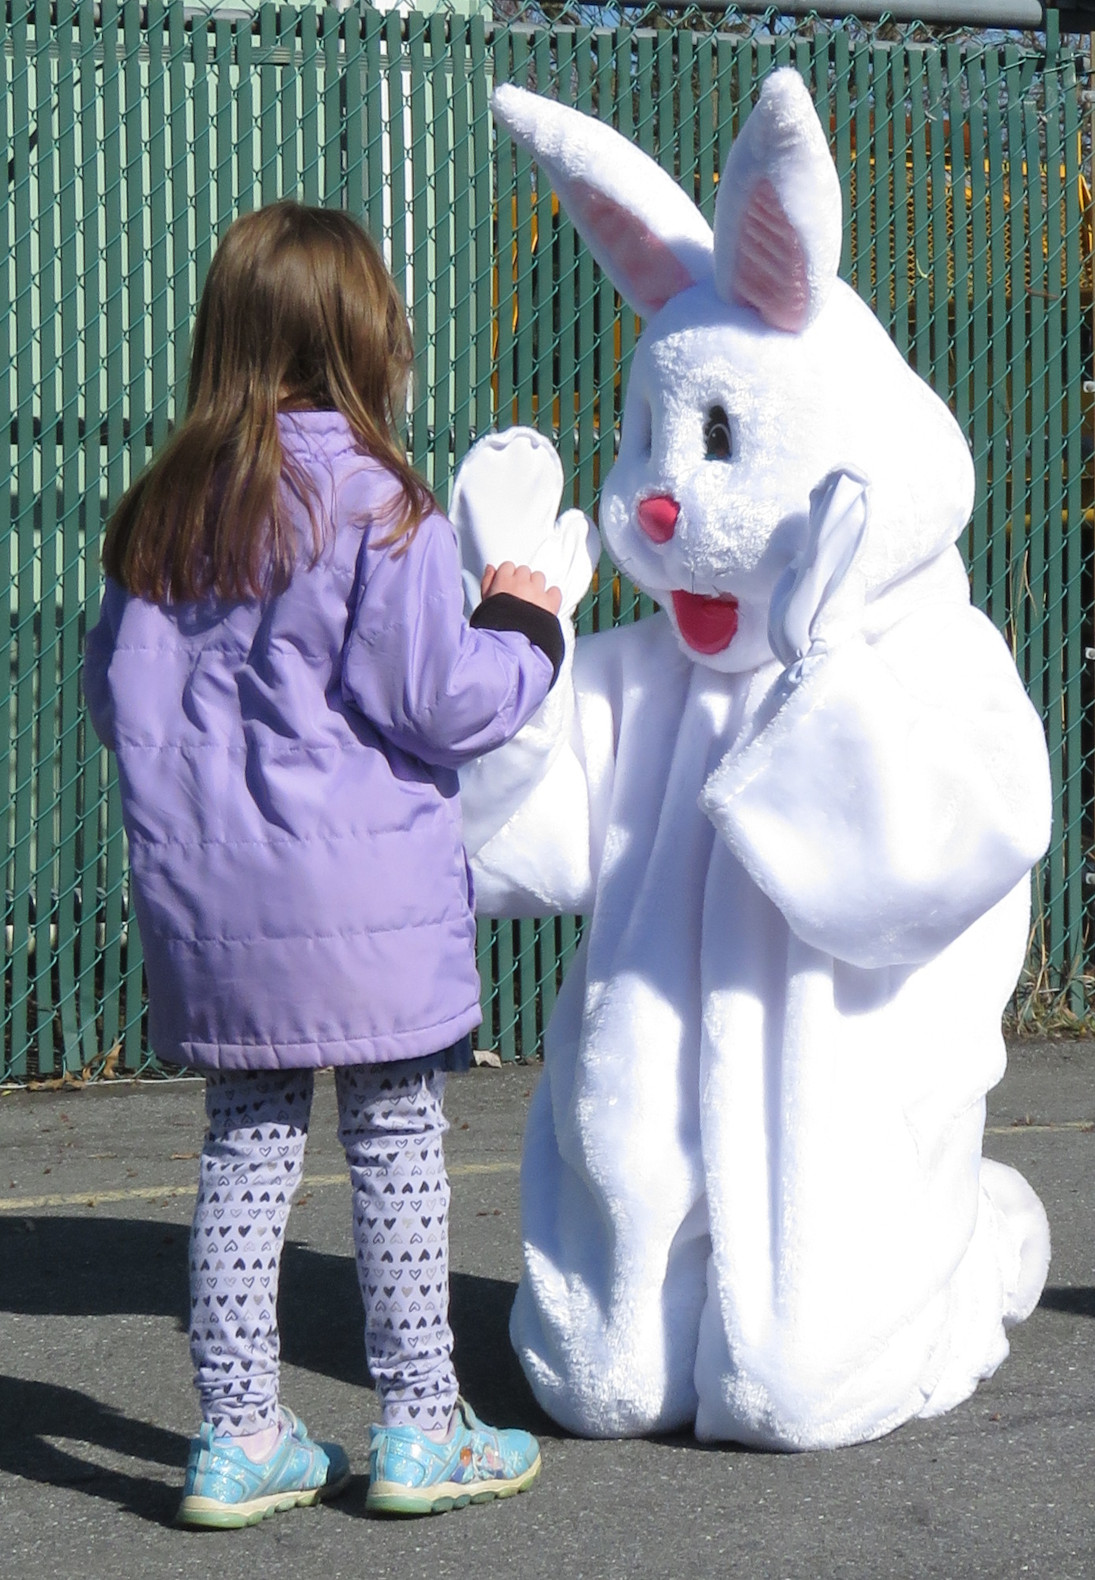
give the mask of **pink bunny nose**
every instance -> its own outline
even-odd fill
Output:
[[[640,526],[646,535],[656,543],[663,543],[672,538],[680,510],[679,504],[668,495],[653,495],[642,499],[637,508],[637,514]]]

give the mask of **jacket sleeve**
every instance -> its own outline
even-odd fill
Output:
[[[118,584],[108,579],[104,589],[98,622],[88,634],[85,645],[83,672],[83,691],[90,721],[100,742],[111,751],[115,748],[113,700],[109,684],[109,667],[112,660],[126,594]]]
[[[345,700],[359,711],[393,744],[430,764],[454,768],[507,742],[538,709],[555,678],[552,657],[523,629],[472,629],[464,618],[463,591],[454,529],[441,514],[427,516],[405,548],[384,546],[382,529],[367,533],[359,561],[356,602],[343,655],[342,687]]]
[[[832,650],[782,700],[758,735],[730,753],[706,784],[701,803],[723,839],[805,942],[857,966],[918,965],[932,958],[1026,878],[1050,838],[1051,789],[1044,735],[1001,637],[982,615],[970,609],[957,622],[949,612],[910,618],[873,646],[858,638]]]

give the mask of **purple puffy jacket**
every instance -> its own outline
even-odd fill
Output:
[[[317,566],[307,570],[306,549],[289,589],[266,601],[158,606],[107,584],[99,622],[87,640],[83,686],[95,731],[117,757],[137,916],[146,959],[152,1047],[166,1061],[206,1067],[256,1068],[364,1063],[429,1056],[456,1041],[480,1022],[470,884],[462,843],[456,767],[510,739],[539,706],[553,682],[553,659],[520,630],[471,629],[464,618],[455,534],[443,515],[431,514],[402,555],[381,546],[384,529],[367,525],[394,489],[390,475],[361,451],[339,413],[299,412],[280,417],[282,444],[311,475],[329,525],[329,541]],[[305,511],[299,506],[301,542],[311,542]]]

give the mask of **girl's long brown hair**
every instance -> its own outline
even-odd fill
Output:
[[[410,537],[433,504],[427,486],[414,474],[395,436],[411,373],[413,349],[403,305],[375,244],[348,214],[284,201],[239,218],[226,232],[210,266],[194,329],[186,415],[153,462],[123,496],[108,525],[103,552],[103,568],[129,592],[159,602],[184,602],[213,594],[226,599],[256,598],[285,589],[293,571],[297,548],[285,507],[286,486],[307,504],[312,521],[313,559],[322,551],[324,534],[305,478],[282,451],[277,428],[278,407],[336,409],[346,418],[360,445],[392,474],[396,486],[386,522],[392,542]]]

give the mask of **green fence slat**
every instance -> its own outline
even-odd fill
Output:
[[[36,485],[33,442],[35,375],[32,226],[30,51],[28,37],[29,11],[15,7],[12,20],[11,135],[15,347],[15,406],[13,460],[15,522],[10,548],[14,566],[13,632],[10,668],[14,697],[9,787],[13,816],[9,870],[11,887],[10,916],[11,955],[8,964],[8,1037],[11,1074],[26,1074],[31,1023],[30,980],[30,937],[34,754],[33,749],[35,662],[33,620],[35,605],[33,503]]]
[[[168,81],[170,42],[166,36],[164,0],[149,0],[145,31],[149,60],[145,94],[147,106],[147,129],[142,148],[142,165],[147,161],[147,175],[143,177],[146,236],[139,266],[148,279],[146,316],[149,332],[146,368],[150,381],[149,425],[152,447],[158,447],[166,436],[173,405],[170,372],[169,305],[170,281],[168,223]],[[165,44],[169,55],[165,61]]]
[[[125,355],[119,361],[123,440],[128,428],[128,442],[123,442],[121,474],[127,486],[143,468],[150,456],[148,440],[150,408],[148,382],[151,341],[148,307],[150,290],[146,261],[149,249],[149,218],[146,199],[151,181],[145,156],[148,131],[148,75],[141,58],[147,39],[142,5],[126,0],[122,9],[122,41],[125,55],[122,73],[124,153],[121,175],[125,209],[123,330]],[[118,879],[126,920],[121,939],[124,950],[121,1033],[127,1064],[139,1065],[141,1054],[141,1017],[133,1008],[140,1005],[143,987],[142,957],[129,897],[128,871],[124,867]]]
[[[544,433],[556,440],[563,415],[556,402],[555,355],[556,335],[554,306],[555,284],[553,261],[553,196],[550,184],[541,178],[537,179],[535,193],[530,191],[530,212],[535,241],[535,258],[529,281],[530,311],[528,350],[531,379],[529,406],[534,424]],[[547,84],[553,75],[553,39],[547,28],[536,31],[532,39],[531,63],[534,81]],[[523,934],[521,959],[529,961],[530,981],[535,975],[530,961],[534,942],[526,927]]]
[[[390,155],[393,216],[398,199],[396,176],[402,182],[404,168],[401,142],[402,126],[395,123],[401,101],[396,99],[389,114],[390,138],[385,141],[385,121],[379,88],[385,83],[382,49],[381,18],[375,14],[357,15],[351,12],[346,15],[345,111],[346,167],[346,187],[351,207],[363,214],[371,236],[382,246],[386,236],[391,236],[393,268],[396,254],[393,230],[385,221],[386,160]],[[389,61],[387,81],[389,93],[401,80]]]
[[[855,173],[855,202],[853,223],[854,243],[854,259],[850,275],[851,284],[868,303],[877,308],[877,293],[874,282],[872,247],[873,223],[872,215],[871,124],[871,50],[867,39],[857,39],[852,52],[854,123],[853,141]]]
[[[894,109],[891,73],[893,64],[889,49],[875,48],[872,52],[872,78],[874,85],[874,112],[870,143],[872,160],[870,186],[874,207],[871,248],[875,281],[875,310],[887,331],[897,340],[903,339],[896,310],[897,266],[894,235],[895,224],[893,127],[892,116]]]
[[[0,686],[0,772],[5,789],[3,885],[4,903],[3,973],[0,982],[0,1014],[5,1034],[0,1049],[0,1069],[10,1070],[14,1054],[12,985],[16,936],[13,923],[14,887],[12,860],[16,830],[14,804],[14,777],[15,697],[12,672],[17,638],[17,579],[12,562],[18,540],[17,525],[18,500],[14,495],[16,476],[12,463],[12,427],[17,422],[15,382],[17,327],[15,314],[14,243],[15,201],[5,208],[3,236],[6,262],[5,288],[0,299],[0,320],[3,326],[2,419],[8,439],[0,489],[0,535],[4,544],[0,565],[0,631],[7,660]],[[0,118],[7,147],[11,150],[10,186],[14,189],[19,179],[15,134],[15,78],[20,69],[14,50],[0,52]],[[20,1047],[21,1069],[26,1063]]]
[[[1023,106],[1023,146],[1031,237],[1027,261],[1029,276],[1027,294],[1029,393],[1027,517],[1023,632],[1028,682],[1046,725],[1055,806],[1060,802],[1060,720],[1055,715],[1058,698],[1057,655],[1049,651],[1045,633],[1048,600],[1046,539],[1049,502],[1047,475],[1051,445],[1048,431],[1046,343],[1049,280],[1043,243],[1044,197],[1040,181],[1030,178],[1030,171],[1039,169],[1040,117],[1037,105],[1028,99]],[[1052,876],[1045,916],[1047,936],[1051,948],[1062,938],[1064,926],[1064,904],[1061,889],[1061,840],[1056,832],[1044,864]]]
[[[497,1032],[497,1049],[503,1059],[509,1062],[518,1056],[517,1024],[519,1000],[516,993],[516,976],[515,923],[503,921],[494,924],[493,972],[495,985],[495,1012]]]
[[[947,225],[949,177],[946,160],[945,99],[939,50],[925,50],[922,56],[923,76],[922,134],[925,144],[925,161],[923,174],[924,234],[923,248],[924,292],[918,299],[917,313],[924,311],[929,318],[931,340],[930,367],[925,370],[934,389],[943,398],[949,398],[950,328],[948,306],[950,293],[949,272],[952,255]]]
[[[275,79],[277,86],[277,108],[275,121],[278,143],[276,197],[301,200],[303,196],[302,185],[303,150],[301,141],[302,127],[302,78],[301,74],[304,21],[304,12],[282,5],[278,10],[277,64],[275,68]],[[307,14],[315,28],[315,10],[309,6]]]
[[[496,263],[498,282],[494,332],[494,402],[491,421],[501,427],[509,426],[515,419],[512,402],[516,326],[514,322],[516,250],[515,240],[516,195],[518,178],[527,172],[527,162],[511,139],[502,136],[499,142],[495,220],[497,234]],[[517,80],[509,34],[500,31],[493,38],[494,78],[497,83]]]
[[[105,288],[104,309],[106,340],[104,359],[106,452],[105,461],[105,496],[110,508],[119,500],[126,484],[123,396],[126,342],[124,311],[122,96],[121,79],[125,49],[118,0],[107,0],[102,8],[103,28],[103,246]],[[113,763],[109,763],[106,809],[107,832],[103,852],[103,1041],[106,1048],[120,1041],[124,1028],[123,914],[125,875],[124,843]]]
[[[539,1008],[539,984],[537,967],[539,923],[525,918],[514,925],[517,941],[517,959],[516,984],[518,997],[517,1034],[516,1056],[527,1060],[536,1057],[540,1053],[538,1020]]]
[[[406,155],[409,166],[409,177],[411,293],[409,303],[416,342],[418,382],[411,422],[410,454],[413,462],[432,484],[433,456],[431,433],[430,391],[434,368],[432,340],[431,251],[431,161],[425,69],[425,19],[420,13],[411,13],[405,18],[406,56],[409,66],[409,91],[405,100],[409,109],[410,135]]]
[[[910,283],[910,269],[914,264],[914,246],[910,225],[911,195],[909,187],[909,153],[907,123],[909,112],[905,56],[900,52],[892,52],[890,66],[892,102],[888,135],[892,144],[893,220],[893,245],[892,254],[894,313],[894,337],[898,347],[915,368],[918,363],[918,345],[914,315],[914,303]]]
[[[834,35],[832,42],[833,87],[830,102],[830,140],[841,186],[844,219],[840,270],[841,278],[849,280],[852,270],[852,246],[854,209],[852,176],[854,161],[853,119],[851,96],[851,61],[850,42],[846,33],[842,31]]]
[[[451,113],[450,97],[452,64],[447,41],[447,18],[443,12],[435,12],[427,21],[429,109],[428,114],[428,168],[430,172],[430,277],[434,285],[429,307],[433,318],[431,338],[433,372],[429,385],[431,397],[432,462],[431,475],[434,486],[446,492],[454,461],[452,429],[454,358],[452,261],[458,244],[453,224],[453,189]]]
[[[278,43],[281,8],[272,0],[264,0],[258,10],[258,44],[251,70],[257,79],[258,95],[258,112],[256,118],[257,139],[259,147],[258,202],[264,205],[281,197],[280,144],[278,129],[279,81],[281,74],[271,58]]]
[[[714,40],[709,37],[702,40],[697,52],[696,73],[698,96],[696,119],[697,127],[697,181],[693,183],[690,193],[705,212],[710,210],[719,170],[717,162],[718,156],[716,74],[716,62]]]
[[[80,0],[78,11],[81,146],[78,173],[78,222],[83,251],[77,312],[82,325],[81,342],[83,377],[78,389],[84,428],[82,451],[82,531],[84,542],[80,597],[87,618],[95,619],[99,602],[99,544],[104,486],[103,457],[105,320],[99,308],[106,290],[102,262],[102,101],[98,90],[99,70],[96,55],[102,41],[91,0]],[[79,879],[81,901],[79,931],[79,994],[82,1022],[89,1027],[89,1058],[99,1049],[101,1007],[97,982],[100,964],[99,929],[101,920],[102,850],[106,836],[104,776],[108,763],[85,719],[79,719],[83,773]]]
[[[1008,460],[1006,335],[999,332],[1008,321],[1006,236],[1005,162],[997,152],[1006,146],[1002,107],[1003,80],[998,53],[987,51],[984,60],[985,84],[986,148],[991,167],[988,182],[988,229],[986,263],[990,283],[985,293],[989,340],[985,368],[985,493],[984,600],[980,605],[1002,630],[1007,622],[1007,503],[1005,490],[996,484],[1006,475]]]
[[[173,49],[171,152],[175,204],[192,196],[193,262],[196,276],[203,281],[208,266],[216,224],[211,133],[216,119],[214,83],[219,83],[220,74],[212,64],[212,47],[216,37],[210,28],[197,28],[183,33],[183,41]],[[180,311],[189,316],[189,296],[177,288],[175,302],[176,346]],[[176,7],[170,12],[173,29],[184,24]],[[191,88],[187,90],[185,79],[187,63],[192,63]],[[174,225],[178,224],[178,207]]]
[[[1029,242],[1021,100],[1011,100],[1007,110],[1008,144],[1011,154],[1008,191],[1010,332],[1009,337],[1010,407],[1010,465],[1008,494],[1010,546],[1009,630],[1016,659],[1025,675],[1027,652],[1022,585],[1026,570],[1027,464],[1028,450],[1027,431],[1028,419],[1027,384],[1029,360],[1027,314],[1028,301],[1026,271]]]
[[[332,72],[327,91],[333,128],[337,124],[338,158],[331,168],[332,179],[337,171],[337,183],[330,187],[330,201],[340,200],[350,212],[362,219],[376,243],[384,248],[387,233],[383,205],[383,186],[379,177],[384,161],[381,96],[386,86],[381,64],[381,17],[363,13],[354,8],[342,13],[339,33],[333,43],[328,33],[328,69]],[[366,91],[366,83],[373,84],[372,92]],[[339,43],[343,51],[341,61],[338,52]]]
[[[492,295],[495,273],[495,170],[493,124],[488,105],[492,57],[488,47],[483,17],[473,16],[469,25],[470,70],[469,75],[471,172],[474,233],[471,253],[474,260],[472,316],[474,343],[475,383],[471,422],[473,437],[478,437],[491,426],[493,411],[492,379],[494,364],[492,338],[495,322]]]
[[[405,74],[400,19],[393,13],[386,17],[384,23],[385,57],[386,70],[382,79],[386,85],[388,101],[388,132],[390,143],[389,165],[385,170],[381,148],[376,146],[376,165],[370,163],[370,177],[379,182],[385,179],[390,183],[390,219],[387,229],[390,266],[404,301],[408,300],[409,267],[411,260],[411,235],[408,223],[409,214],[408,151],[405,133],[407,109],[404,91]],[[373,145],[370,145],[370,160],[373,156]]]
[[[57,304],[55,281],[57,243],[54,168],[54,76],[49,49],[36,50],[34,102],[35,147],[33,171],[39,219],[37,238],[36,318],[38,363],[36,412],[39,429],[37,453],[37,504],[33,556],[36,603],[37,689],[33,735],[36,764],[33,783],[33,894],[35,907],[33,979],[38,1067],[53,1073],[56,1062],[51,935],[54,917],[54,770],[57,712],[57,581],[55,557],[57,544]],[[36,40],[49,35],[49,0],[36,0],[34,22]]]
[[[451,398],[452,460],[453,469],[468,451],[473,434],[476,385],[473,320],[474,237],[477,223],[473,215],[473,188],[471,162],[471,109],[469,101],[467,60],[468,26],[462,18],[451,19],[450,59],[451,63],[452,163],[452,394]]]
[[[213,248],[234,217],[238,207],[251,207],[249,186],[245,203],[238,198],[244,176],[250,182],[253,164],[246,161],[251,150],[241,151],[237,161],[236,136],[237,103],[233,69],[237,61],[237,27],[224,17],[214,20],[214,69],[216,78],[215,143],[215,193]],[[240,107],[241,118],[250,123],[250,105],[246,103]],[[212,253],[212,247],[203,259],[202,282]],[[248,31],[244,36],[249,49],[250,36]]]
[[[549,266],[552,284],[549,309],[552,325],[553,385],[558,405],[558,434],[556,442],[560,452],[567,491],[562,505],[577,504],[579,462],[577,369],[580,361],[576,288],[576,239],[572,226],[564,219],[560,210],[556,220],[557,205],[549,199],[543,210],[547,230],[543,238],[545,266]],[[570,104],[576,66],[576,50],[586,47],[578,43],[577,33],[569,31],[555,40],[555,60],[559,102]]]
[[[614,456],[614,426],[615,336],[618,310],[615,289],[599,268],[590,276],[587,300],[590,312],[585,323],[596,355],[591,359],[590,448],[590,498],[597,498]],[[591,87],[604,119],[613,119],[616,98],[615,59],[612,36],[605,30],[594,31]],[[606,573],[600,577],[593,611],[596,629],[610,628],[620,617],[630,618],[634,604],[634,590],[606,567]],[[681,94],[685,93],[684,63],[678,56],[677,67]]]
[[[1047,433],[1045,476],[1045,603],[1042,626],[1051,694],[1047,705],[1048,737],[1051,753],[1057,756],[1061,776],[1064,771],[1066,696],[1070,677],[1064,664],[1066,596],[1061,548],[1066,522],[1067,502],[1064,447],[1056,415],[1066,411],[1064,392],[1064,338],[1061,334],[1063,256],[1062,224],[1064,197],[1062,181],[1063,151],[1061,144],[1060,99],[1057,73],[1050,72],[1046,75],[1044,113],[1039,119],[1039,160],[1045,172],[1046,205],[1044,214],[1045,300],[1044,330],[1046,341],[1045,378]],[[1065,873],[1061,873],[1062,925],[1068,935],[1068,888]],[[1061,805],[1065,784],[1060,779],[1057,804]]]
[[[169,214],[170,274],[167,335],[169,358],[166,374],[168,415],[172,417],[180,400],[185,373],[194,293],[191,275],[192,260],[198,251],[198,232],[207,225],[209,182],[209,144],[205,136],[201,174],[201,211],[204,223],[198,220],[198,168],[190,181],[187,70],[191,43],[177,6],[167,12],[169,58],[168,63],[167,170],[168,196],[165,208]],[[205,39],[205,30],[198,29],[199,36]],[[196,70],[190,76],[196,80]]]
[[[322,105],[320,72],[321,60],[319,29],[321,13],[311,6],[305,6],[299,12],[300,45],[299,50],[299,90],[300,106],[299,127],[294,136],[294,144],[299,140],[297,190],[302,201],[311,206],[319,206],[325,195],[325,141],[321,111]]]
[[[473,235],[471,163],[469,158],[471,137],[467,69],[467,24],[463,18],[453,17],[450,23],[449,52],[449,109],[451,117],[451,308],[451,374],[449,423],[451,431],[450,470],[454,471],[470,446],[472,435],[472,415],[475,387],[472,321]]]
[[[320,169],[317,177],[319,188],[316,202],[324,206],[344,207],[363,216],[366,212],[361,203],[350,202],[343,174],[343,158],[344,140],[341,104],[343,90],[354,80],[349,63],[349,38],[345,39],[347,63],[345,73],[339,68],[340,46],[342,41],[341,14],[333,6],[324,6],[320,13],[320,37],[318,45],[322,60],[319,82],[321,128]],[[360,83],[355,86],[354,101],[359,104],[366,96]],[[382,239],[382,226],[376,229],[366,220],[371,233],[379,243]],[[373,90],[367,97],[379,105],[379,94]],[[355,11],[353,16],[360,21],[360,13]],[[378,74],[371,79],[378,81]]]
[[[1069,64],[1062,79],[1062,99],[1065,233],[1062,333],[1064,352],[1064,455],[1067,495],[1062,521],[1062,582],[1068,602],[1068,617],[1063,637],[1062,666],[1067,692],[1063,711],[1067,722],[1059,821],[1067,844],[1064,878],[1068,899],[1068,945],[1062,961],[1069,1006],[1075,1016],[1083,1015],[1087,1008],[1084,980],[1087,906],[1084,824],[1089,811],[1084,779],[1091,769],[1091,748],[1085,744],[1085,674],[1087,667],[1085,628],[1088,612],[1082,590],[1085,560],[1083,486],[1085,472],[1081,439],[1084,417],[1082,396],[1083,366],[1080,341],[1083,321],[1081,232],[1089,217],[1084,210],[1080,179],[1082,111],[1074,67]]]
[[[230,222],[237,212],[248,212],[264,200],[261,188],[271,137],[259,115],[258,105],[261,92],[261,69],[254,64],[256,52],[251,21],[241,19],[230,23],[236,71],[226,74],[226,85],[231,91],[231,168],[227,174],[225,222]],[[262,11],[260,7],[257,20],[261,29]]]
[[[57,887],[55,959],[63,1066],[76,1071],[94,1054],[93,1026],[85,1025],[77,981],[81,895],[78,853],[81,831],[82,767],[81,756],[82,712],[80,692],[82,541],[79,478],[79,433],[80,395],[76,181],[78,164],[76,141],[77,66],[73,8],[66,3],[56,17],[57,61],[56,101],[57,117],[59,256],[59,365],[61,410],[58,430],[59,508],[58,547],[58,594]]]
[[[988,463],[988,411],[991,340],[988,294],[981,289],[968,292],[971,304],[971,420],[966,433],[971,441],[977,475],[977,489],[974,522],[977,551],[971,565],[975,602],[984,609],[989,606],[988,521],[989,468]],[[981,56],[968,62],[969,106],[967,111],[971,152],[969,166],[970,174],[971,278],[983,280],[987,272],[988,256],[989,184],[985,173],[993,150],[987,136],[985,111],[986,85]]]
[[[518,173],[515,189],[514,243],[517,256],[515,290],[516,325],[514,352],[512,421],[523,424],[535,423],[536,418],[533,402],[534,359],[534,305],[533,282],[535,258],[532,160],[522,151],[517,161]],[[514,69],[518,80],[528,82],[531,67],[532,37],[522,34],[514,42]]]

